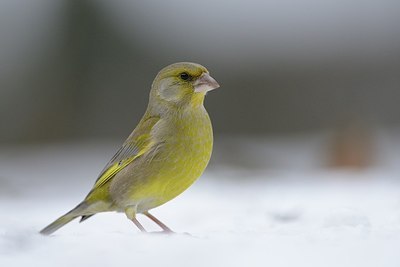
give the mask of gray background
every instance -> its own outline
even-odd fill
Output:
[[[176,61],[193,61],[205,65],[221,85],[220,89],[208,95],[206,104],[213,121],[216,134],[239,135],[281,134],[318,131],[332,128],[344,121],[357,120],[374,127],[399,125],[400,69],[400,2],[388,0],[378,1],[312,1],[213,1],[209,0],[193,3],[181,0],[165,1],[81,1],[76,0],[38,1],[0,1],[0,143],[7,144],[112,138],[120,141],[129,134],[144,112],[151,83],[155,75],[163,67]]]

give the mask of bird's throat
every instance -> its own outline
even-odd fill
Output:
[[[205,93],[194,93],[191,98],[190,103],[193,108],[199,107],[203,105],[205,96]]]

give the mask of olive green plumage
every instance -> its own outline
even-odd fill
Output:
[[[77,217],[82,217],[81,221],[99,212],[114,211],[123,212],[143,231],[145,230],[136,219],[136,213],[142,213],[158,224],[166,231],[171,231],[153,216],[148,211],[174,198],[184,191],[202,174],[208,163],[211,156],[213,141],[212,126],[208,115],[204,107],[203,102],[206,92],[219,87],[218,83],[211,77],[203,66],[193,63],[176,63],[162,69],[156,77],[152,85],[148,107],[143,117],[137,126],[118,151],[102,171],[89,194],[78,206],[42,230],[42,234],[50,234]]]

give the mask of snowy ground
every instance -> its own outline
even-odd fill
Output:
[[[97,215],[81,224],[74,221],[49,237],[39,236],[38,231],[58,216],[72,208],[85,196],[102,166],[112,154],[113,146],[101,145],[85,145],[34,147],[28,150],[11,148],[0,150],[0,266],[161,266],[363,266],[400,266],[400,189],[399,168],[382,166],[362,171],[345,171],[292,167],[276,169],[258,169],[253,171],[223,167],[212,167],[193,187],[171,202],[154,210],[154,214],[179,234],[174,235],[142,234],[122,214],[110,213]],[[158,231],[157,227],[141,215],[139,219],[149,230]],[[285,148],[280,156],[291,151]],[[308,154],[297,152],[300,157]],[[293,152],[287,157],[293,160]],[[279,154],[279,149],[275,148],[274,152]]]

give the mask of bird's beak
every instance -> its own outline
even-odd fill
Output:
[[[204,73],[193,83],[194,87],[194,92],[199,93],[205,93],[212,90],[217,88],[220,87],[216,80],[213,78],[207,73]]]

